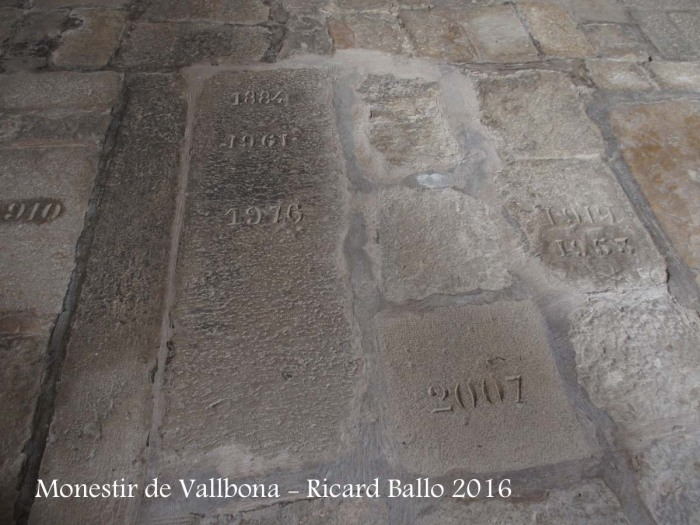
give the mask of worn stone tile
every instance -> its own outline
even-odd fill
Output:
[[[451,62],[471,62],[477,60],[477,53],[468,36],[468,31],[460,22],[459,14],[452,10],[434,9],[425,11],[418,11],[402,10],[399,15],[409,35],[412,40],[418,56],[426,58]]]
[[[164,389],[166,408],[161,427],[162,443],[159,464],[160,472],[219,471],[223,475],[246,476],[276,468],[315,464],[345,448],[343,427],[350,418],[357,366],[348,319],[349,299],[338,262],[344,235],[345,187],[338,162],[331,83],[324,72],[308,70],[221,73],[204,80],[195,122],[184,231],[179,254],[176,302],[172,316],[174,330]]]
[[[641,494],[657,522],[662,525],[689,524],[700,522],[700,510],[695,503],[700,499],[700,434],[696,431],[682,432],[658,439],[643,450],[635,453],[635,461],[638,466],[640,479],[639,486]]]
[[[622,0],[623,4],[630,8],[634,8],[650,10],[659,10],[660,8],[668,10],[679,9],[700,9],[700,5],[694,0],[663,0],[663,2],[659,2],[658,0]]]
[[[693,101],[668,101],[653,104],[621,106],[612,111],[611,117],[614,133],[618,136],[623,156],[662,227],[671,240],[674,246],[695,274],[700,285],[700,172],[697,167],[700,156],[700,103]]]
[[[456,164],[460,158],[459,146],[451,131],[447,122],[437,83],[416,79],[400,79],[390,75],[380,75],[370,74],[364,80],[358,90],[363,102],[367,105],[366,120],[360,123],[372,148],[379,152],[389,164],[410,169],[415,172],[431,168],[435,169],[448,168]]]
[[[198,62],[205,62],[219,64],[248,63],[258,62],[262,59],[270,44],[269,32],[261,27],[245,27],[217,24],[195,23],[137,23],[125,39],[115,61],[117,65],[127,68],[146,69],[158,69],[184,66]]]
[[[510,217],[517,223],[527,239],[524,249],[539,260],[559,279],[587,291],[600,291],[620,287],[652,285],[664,283],[666,279],[665,262],[638,219],[621,188],[608,168],[600,161],[570,159],[520,162],[507,166],[496,178],[499,195]]]
[[[688,60],[700,57],[700,44],[688,38],[686,34],[676,25],[672,22],[664,11],[656,11],[636,10],[632,12],[634,17],[638,22],[643,31],[660,52],[663,57],[672,60]]]
[[[467,22],[471,38],[481,62],[525,62],[537,59],[538,54],[527,32],[518,18],[512,6],[505,5],[472,9],[467,12]]]
[[[569,5],[573,15],[579,22],[596,22],[619,23],[627,23],[632,21],[628,11],[620,1],[612,0],[574,0]]]
[[[594,299],[571,315],[571,338],[576,354],[576,365],[579,379],[593,403],[608,413],[627,435],[632,435],[651,422],[697,414],[700,404],[700,389],[697,383],[697,376],[700,369],[700,324],[697,313],[680,306],[664,293],[640,292],[621,297]]]
[[[624,90],[647,91],[656,89],[648,73],[641,67],[634,63],[615,61],[603,59],[590,59],[586,61],[586,67],[594,83],[600,88],[606,90]]]
[[[600,57],[633,61],[646,61],[653,53],[637,27],[633,25],[628,25],[603,23],[601,24],[589,24],[582,27],[589,40],[596,49],[596,55]]]
[[[99,146],[105,138],[105,132],[113,117],[109,111],[99,112],[86,111],[78,112],[71,110],[57,110],[53,111],[10,113],[0,113],[0,148],[11,147],[25,148],[29,147],[72,146],[79,144]]]
[[[538,523],[537,525],[583,524],[590,525],[630,525],[626,518],[616,497],[601,480],[591,480],[570,488],[549,490],[540,501],[513,501],[497,498],[487,500],[469,501],[466,505],[460,501],[448,501],[439,503],[431,510],[421,515],[417,521],[416,525],[463,525],[469,523],[494,524]]]
[[[89,9],[71,10],[71,18],[80,21],[80,25],[76,28],[67,30],[62,34],[60,47],[52,54],[52,60],[58,67],[69,68],[79,67],[100,68],[106,66],[118,47],[120,39],[125,23],[125,13],[121,11]]]
[[[479,86],[483,123],[499,136],[501,150],[509,156],[517,158],[552,158],[599,154],[604,150],[600,134],[586,116],[578,91],[565,74],[555,72],[527,71],[508,75],[484,77],[479,82]]]
[[[688,12],[672,12],[668,13],[669,18],[674,25],[678,28],[680,32],[692,46],[695,52],[693,56],[697,57],[700,52],[700,12],[696,11],[692,11]],[[700,9],[700,6],[695,7]]]
[[[47,341],[51,323],[48,318],[41,322],[30,313],[12,313],[2,312],[0,316],[0,523],[14,523],[14,506],[18,495],[17,486],[25,455],[22,448],[31,435],[33,418],[43,370],[46,364],[46,353]]]
[[[48,67],[50,54],[60,46],[62,32],[75,22],[68,17],[68,11],[54,11],[52,12],[31,12],[16,24],[16,28],[12,37],[8,43],[2,59],[2,69],[9,72],[39,70]]]
[[[545,55],[560,57],[586,57],[594,55],[594,50],[582,32],[564,9],[556,5],[530,3],[518,3],[518,8],[525,17],[532,35],[539,44],[542,51]]]
[[[328,32],[333,40],[336,50],[352,48],[359,48],[375,50],[398,54],[408,51],[404,36],[396,17],[390,14],[373,13],[354,13],[336,16],[327,21]]]
[[[346,9],[359,10],[371,10],[386,9],[388,10],[392,3],[391,0],[337,0],[339,7]]]
[[[162,319],[164,296],[178,183],[178,162],[186,115],[186,105],[183,86],[174,77],[162,75],[132,75],[129,81],[129,98],[107,175],[80,298],[68,341],[50,434],[40,473],[40,479],[83,480],[140,479],[151,426],[152,383]],[[115,523],[129,522],[139,504],[139,498],[129,499],[102,498],[82,499],[41,498],[34,501],[29,523],[89,523],[97,516],[109,515]],[[161,133],[155,137],[150,130],[161,126]],[[174,141],[164,142],[164,137],[173,137]]]
[[[421,475],[435,475],[458,467],[473,473],[508,471],[588,457],[594,452],[586,440],[566,395],[548,346],[546,332],[535,305],[530,302],[499,302],[491,305],[452,307],[427,312],[384,315],[380,322],[382,372],[386,378],[386,418],[390,437],[402,468]]]
[[[424,191],[404,188],[383,191],[379,200],[379,213],[377,231],[382,287],[385,296],[389,301],[401,302],[412,299],[420,299],[433,294],[451,294],[482,290],[496,290],[509,286],[510,279],[501,256],[501,243],[492,213],[487,206],[464,193],[449,189]]]
[[[115,8],[126,7],[132,0],[33,0],[33,7],[36,9],[53,9],[69,7],[96,7]]]
[[[153,0],[147,8],[145,16],[149,19],[159,21],[186,21],[194,19],[201,21],[205,20],[235,24],[258,24],[267,21],[270,11],[269,7],[261,0]]]
[[[22,18],[24,12],[20,9],[12,8],[5,8],[0,5],[0,43],[3,43],[7,41],[11,38],[14,28]],[[4,52],[0,49],[0,56]]]
[[[700,89],[700,63],[696,62],[674,62],[654,61],[648,65],[658,82],[666,89],[691,90],[695,90]]]
[[[283,42],[279,54],[279,58],[282,59],[299,54],[307,54],[328,55],[332,53],[333,49],[333,42],[326,27],[325,19],[312,13],[298,12],[292,12],[285,26],[287,33]]]
[[[76,110],[96,110],[101,111],[111,108],[119,92],[121,84],[121,75],[111,72],[80,73],[68,72],[56,72],[37,74],[21,73],[0,76],[0,110],[26,111],[39,110],[71,109]]]

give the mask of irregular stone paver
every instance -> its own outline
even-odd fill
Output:
[[[586,66],[594,83],[600,88],[610,90],[625,90],[646,91],[653,90],[655,87],[648,74],[645,70],[636,64],[632,63],[600,59],[590,59],[586,61]]]
[[[328,31],[333,39],[336,49],[361,48],[388,52],[397,54],[405,52],[407,46],[403,33],[395,16],[381,13],[359,13],[341,16],[337,18],[333,18],[328,21]]]
[[[594,51],[584,34],[576,25],[564,9],[556,5],[530,3],[518,3],[518,8],[526,18],[530,31],[545,55],[561,57],[587,57],[593,55]]]
[[[537,59],[537,51],[525,29],[511,6],[495,6],[489,7],[466,9],[438,9],[427,11],[402,11],[400,15],[416,44],[419,55],[456,62],[474,60],[486,62],[524,62]]]
[[[124,7],[131,2],[128,0],[33,0],[33,7],[40,9],[54,9],[68,7],[108,7],[115,8]]]
[[[614,132],[619,137],[622,153],[636,180],[663,228],[700,283],[700,171],[697,164],[700,159],[700,103],[692,101],[669,101],[652,104],[625,106],[618,107],[611,115]]]
[[[578,377],[594,404],[604,409],[629,434],[653,421],[696,414],[700,406],[700,389],[697,383],[697,372],[700,368],[700,323],[695,312],[685,309],[663,294],[645,294],[641,292],[617,298],[592,300],[584,307],[572,314],[571,338],[575,349]]]
[[[288,32],[280,50],[279,55],[280,59],[286,58],[296,55],[310,54],[325,55],[331,54],[333,47],[333,43],[325,24],[325,20],[321,17],[317,16],[313,13],[297,12],[292,12],[285,26]]]
[[[700,63],[696,62],[667,62],[655,61],[648,65],[658,82],[665,88],[672,89],[676,89],[695,90],[700,88]]]
[[[459,146],[448,125],[437,84],[417,79],[399,79],[391,75],[368,75],[357,90],[368,108],[366,121],[361,124],[368,136],[369,144],[381,154],[389,164],[409,168],[413,171],[447,168],[457,163],[460,159]]]
[[[147,6],[146,15],[151,20],[165,20],[169,21],[197,19],[237,24],[248,24],[252,25],[262,23],[268,20],[270,9],[262,0],[154,0]]]
[[[576,19],[581,22],[629,23],[631,18],[625,6],[618,2],[609,0],[577,0],[567,4]]]
[[[687,60],[700,57],[700,43],[692,41],[668,16],[664,11],[635,10],[633,13],[635,20],[639,23],[641,28],[654,45],[660,52],[663,57],[673,60]]]
[[[641,480],[639,485],[642,496],[659,524],[668,525],[697,523],[700,519],[700,510],[695,503],[700,497],[700,435],[695,431],[673,435],[655,440],[650,446],[635,454],[635,460],[638,465]]]
[[[166,375],[165,395],[167,407],[162,426],[161,472],[218,471],[227,476],[246,476],[271,469],[318,463],[344,448],[343,428],[349,418],[357,365],[348,322],[348,297],[337,260],[342,241],[344,212],[343,183],[337,162],[330,83],[321,71],[293,71],[222,73],[205,80],[195,123],[184,235],[181,244],[177,282],[177,300],[172,317],[174,333]]]
[[[474,473],[513,470],[589,457],[593,450],[586,442],[566,395],[548,346],[546,333],[535,306],[530,302],[500,302],[490,305],[443,308],[428,312],[387,315],[380,320],[382,371],[386,379],[386,415],[388,429],[401,467],[422,476],[443,473],[452,468],[462,468]]]
[[[603,145],[599,131],[588,120],[574,86],[565,74],[542,71],[527,71],[508,75],[483,77],[478,83],[482,113],[482,122],[501,138],[501,150],[508,155],[517,158],[557,158],[581,155],[592,155],[602,153]]]
[[[80,21],[81,25],[62,34],[60,47],[52,54],[52,61],[58,66],[67,68],[80,67],[100,68],[106,66],[117,49],[125,23],[125,13],[119,11],[109,10],[79,9],[71,12],[71,17]]]
[[[48,445],[41,466],[40,479],[84,480],[127,479],[137,483],[141,478],[151,426],[152,384],[159,339],[177,186],[180,143],[184,134],[186,107],[182,85],[175,77],[160,75],[136,75],[129,79],[130,102],[125,112],[110,166],[81,295],[67,346]],[[97,516],[109,515],[115,523],[127,522],[139,504],[139,498],[104,498],[84,499],[38,498],[32,508],[30,523],[89,523]]]
[[[588,291],[599,291],[620,287],[660,284],[666,281],[665,262],[654,246],[613,175],[601,161],[572,160],[521,161],[506,167],[496,178],[500,197],[508,213],[526,234],[529,244],[524,247],[560,279]]]
[[[48,68],[49,58],[52,52],[59,47],[61,34],[64,28],[72,23],[66,10],[61,11],[43,12],[29,12],[20,21],[15,24],[15,29],[8,43],[3,57],[2,66],[4,71],[13,72],[37,70]]]
[[[629,525],[615,496],[601,481],[595,480],[567,489],[549,490],[541,501],[511,501],[495,498],[490,500],[470,501],[465,505],[460,502],[450,501],[436,505],[435,509],[427,512],[416,521],[417,525],[462,525],[466,523],[495,524],[536,523],[540,525],[556,525],[564,523],[594,525]]]
[[[627,24],[606,24],[589,24],[582,27],[588,39],[595,48],[597,56],[616,59],[635,61],[647,61],[652,54],[652,50],[640,31],[636,26]]]
[[[119,54],[116,59],[116,64],[127,68],[148,69],[159,69],[185,66],[202,60],[224,64],[233,63],[249,63],[261,61],[269,46],[269,32],[261,27],[246,27],[216,24],[198,23],[186,23],[139,23],[132,29],[123,42]]]
[[[493,220],[493,213],[487,206],[463,193],[448,189],[424,191],[398,188],[383,191],[379,200],[379,213],[377,233],[381,265],[382,286],[386,299],[400,303],[410,299],[420,299],[433,294],[463,293],[478,290],[497,290],[508,286],[511,280],[502,262],[500,237]]]

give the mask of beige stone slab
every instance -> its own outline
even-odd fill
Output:
[[[627,24],[597,23],[599,24],[588,24],[582,27],[583,31],[596,50],[596,55],[600,57],[632,61],[647,61],[653,54],[651,47],[636,25]]]
[[[405,188],[382,190],[378,203],[379,213],[376,237],[379,251],[382,288],[386,299],[396,302],[421,299],[433,294],[453,294],[471,292],[478,290],[497,290],[507,287],[511,281],[503,260],[500,237],[494,221],[496,215],[485,204],[461,192],[449,189],[423,191]]]
[[[639,487],[642,496],[657,522],[662,525],[673,525],[683,523],[692,524],[700,521],[700,510],[695,503],[700,499],[700,481],[698,459],[700,455],[700,432],[691,429],[654,440],[651,444],[635,454],[635,463],[638,469],[640,478]]]
[[[378,13],[353,13],[349,14],[339,15],[328,20],[327,25],[329,33],[337,50],[341,49],[358,48],[374,50],[397,54],[408,52],[408,47],[402,30],[396,17],[390,14]]]
[[[700,62],[674,62],[654,61],[648,65],[657,80],[664,88],[680,90],[696,90],[700,89]]]
[[[338,161],[331,85],[325,72],[308,70],[219,73],[205,80],[197,108],[185,219],[177,273],[177,295],[172,318],[174,329],[164,388],[166,407],[161,428],[162,444],[158,468],[161,473],[208,472],[215,470],[230,477],[247,476],[275,469],[317,464],[345,448],[345,427],[351,417],[357,361],[349,323],[349,299],[339,258],[345,230],[345,185]]]
[[[467,29],[459,21],[458,14],[450,10],[440,10],[436,9],[423,11],[401,10],[399,15],[415,47],[418,57],[453,62],[471,62],[476,60],[477,54],[475,49],[469,38]]]
[[[358,127],[364,132],[371,147],[384,157],[386,163],[401,168],[407,168],[414,172],[432,169],[437,170],[446,169],[456,164],[460,159],[459,145],[448,124],[438,84],[420,79],[399,79],[392,75],[382,75],[370,74],[363,81],[357,90],[367,108]]]
[[[696,414],[700,406],[700,390],[696,381],[700,370],[700,323],[696,312],[681,307],[663,293],[639,293],[618,298],[594,299],[571,315],[571,337],[576,354],[578,378],[588,393],[592,402],[606,411],[627,435],[632,435],[650,423]]]
[[[606,90],[627,91],[649,91],[655,89],[655,86],[650,78],[648,73],[643,68],[636,64],[632,63],[601,59],[590,59],[586,61],[586,66],[594,83],[599,87]]]
[[[52,55],[52,61],[58,66],[65,68],[85,67],[90,68],[100,68],[106,66],[116,51],[123,31],[125,27],[126,13],[121,11],[92,9],[79,9],[71,11],[71,17],[80,21],[80,26],[62,33],[60,46]]]
[[[689,37],[688,33],[692,31],[693,18],[689,19],[690,24],[685,27],[680,27],[670,19],[669,14],[662,10],[633,10],[633,15],[643,31],[665,59],[673,60],[692,60],[700,57],[700,42]],[[678,20],[682,22],[685,13],[680,13]]]
[[[586,441],[566,394],[548,346],[545,328],[534,304],[530,302],[499,302],[491,305],[444,308],[428,312],[384,315],[379,323],[382,371],[386,379],[386,414],[388,430],[398,461],[403,468],[415,474],[435,475],[453,468],[462,468],[474,473],[509,471],[589,457],[594,451]]]
[[[269,7],[261,0],[156,0],[149,3],[146,13],[146,17],[152,20],[169,21],[186,20],[184,21],[204,20],[237,24],[248,24],[252,25],[266,22],[270,13]]]
[[[635,178],[661,225],[684,260],[695,274],[700,285],[700,171],[697,166],[700,159],[700,102],[679,100],[639,105],[621,106],[612,111],[611,118],[614,131],[618,138],[623,155]]]
[[[41,467],[40,478],[66,480],[70,482],[107,482],[122,478],[141,484],[145,471],[145,453],[151,428],[152,389],[158,349],[178,182],[178,165],[186,115],[186,105],[183,84],[171,75],[132,75],[129,80],[129,101],[124,113],[106,180],[80,297],[68,340],[48,443]],[[49,499],[35,499],[29,523],[92,523],[96,516],[109,516],[114,523],[132,522],[139,504],[139,498]]]
[[[521,162],[507,166],[496,178],[500,198],[508,213],[528,239],[525,249],[545,266],[551,274],[562,281],[587,291],[602,291],[611,289],[661,284],[666,281],[666,268],[664,260],[656,249],[611,171],[600,161],[573,159]]]
[[[111,72],[80,73],[72,72],[53,72],[36,74],[22,73],[0,76],[0,109],[18,111],[68,109],[79,110],[96,110],[103,111],[110,108],[118,95],[121,84],[121,75]]]
[[[135,25],[123,40],[120,51],[115,60],[116,65],[128,68],[151,70],[184,66],[199,62],[219,64],[248,64],[258,62],[262,59],[270,44],[270,36],[268,30],[260,26],[248,27],[193,22],[171,23],[155,23],[143,22]]]
[[[586,38],[585,34],[582,32],[564,9],[556,5],[523,2],[518,4],[518,8],[526,18],[531,33],[540,46],[545,55],[571,58],[592,56],[595,51]]]
[[[527,71],[518,73],[499,76],[495,75],[482,78],[478,83],[482,114],[482,122],[500,138],[500,149],[507,157],[522,158],[562,158],[583,155],[594,155],[603,153],[603,143],[600,133],[586,116],[579,92],[566,75],[557,72]]]
[[[589,525],[630,525],[623,512],[620,503],[612,492],[599,480],[591,480],[574,487],[550,490],[540,501],[511,501],[497,497],[490,500],[471,501],[465,502],[449,500],[438,504],[433,509],[422,514],[416,522],[417,525],[461,525],[473,523],[493,525],[536,523],[540,525],[582,524]]]
[[[326,25],[325,16],[302,10],[292,11],[288,20],[285,26],[288,31],[280,49],[279,58],[282,59],[297,55],[311,54],[324,55],[328,55],[332,53],[333,49],[333,42],[329,34],[330,29]]]
[[[471,39],[482,62],[524,62],[537,60],[538,53],[522,23],[517,16],[512,6],[505,5],[477,8],[469,10],[466,15],[467,23]]]

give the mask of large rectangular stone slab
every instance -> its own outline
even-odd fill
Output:
[[[539,260],[555,278],[586,291],[602,291],[610,289],[661,284],[667,280],[665,263],[610,170],[600,161],[568,159],[560,160],[520,161],[507,166],[496,178],[499,195],[509,216],[527,240],[523,245],[524,250]]]
[[[178,183],[180,142],[184,134],[186,107],[183,83],[177,77],[168,75],[136,75],[129,79],[127,105],[107,173],[85,275],[67,346],[48,443],[41,467],[40,478],[68,480],[75,483],[126,478],[143,486],[141,481],[151,425],[152,381],[159,341]],[[92,523],[96,516],[109,516],[114,523],[128,523],[139,504],[138,499],[97,498],[93,499],[35,499],[30,523]]]
[[[380,320],[382,370],[386,378],[386,415],[390,435],[400,464],[411,473],[435,475],[459,467],[475,473],[515,470],[589,457],[593,450],[586,440],[568,399],[547,342],[547,335],[535,305],[530,302],[501,302],[490,305],[444,308],[428,312],[387,315]]]
[[[343,424],[349,418],[356,366],[349,320],[348,296],[339,259],[345,225],[345,184],[338,161],[331,85],[323,71],[220,72],[204,81],[196,112],[184,229],[178,261],[176,302],[172,315],[173,333],[164,384],[165,408],[161,429],[160,473],[216,472],[233,478],[278,467],[317,463],[343,448]]]
[[[639,105],[621,106],[612,111],[611,118],[614,132],[618,136],[623,155],[635,178],[665,232],[670,238],[673,244],[695,275],[696,281],[700,286],[700,171],[697,166],[700,161],[700,102],[679,100]]]

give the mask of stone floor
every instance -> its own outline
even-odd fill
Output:
[[[0,377],[0,523],[26,524],[514,524],[699,524],[700,514],[700,1],[688,0],[0,0]],[[449,487],[459,478],[511,479],[511,498],[316,499],[286,493],[274,500],[198,498],[35,498],[38,479],[87,484],[124,478],[141,486],[156,477],[163,482],[226,477],[235,482],[278,483],[287,489],[304,489],[307,477],[346,483],[425,477]]]

